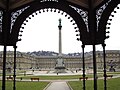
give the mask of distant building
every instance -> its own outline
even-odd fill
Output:
[[[16,55],[17,59],[16,57],[16,69],[21,69],[19,70],[24,69],[29,69],[34,65],[35,65],[36,62],[35,57],[33,57],[25,53],[17,52]],[[11,69],[11,71],[14,67],[13,68],[14,64],[14,52],[12,51],[8,51],[6,57],[6,69]],[[0,68],[2,68],[2,64],[3,60],[2,61],[3,57],[3,52],[0,52],[0,61],[1,65],[0,63]]]
[[[16,58],[17,56],[16,61],[16,69],[23,70],[29,69],[46,70],[51,70],[55,68],[56,61],[58,57],[56,56],[58,55],[54,56],[42,56],[30,55],[26,53],[18,52],[17,51]],[[116,69],[120,69],[120,51],[118,50],[107,50],[106,53],[106,61],[107,69],[110,70],[108,69],[112,66]],[[81,56],[83,55],[79,56],[70,56],[65,55],[63,56],[64,62],[66,69],[82,69],[82,58]],[[14,56],[13,51],[8,51],[6,57],[6,68],[8,71],[13,70],[14,58]],[[93,63],[92,52],[86,52],[85,55],[85,65],[86,69],[90,69],[91,68],[92,70],[93,66]],[[103,69],[103,53],[100,51],[96,51],[96,57],[97,65],[97,69]],[[3,52],[0,52],[0,69],[2,69],[3,56]]]

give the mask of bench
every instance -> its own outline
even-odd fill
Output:
[[[7,80],[13,80],[13,77],[9,76],[8,78],[7,76]]]
[[[39,78],[31,78],[31,82],[32,81],[36,80],[39,81]]]
[[[79,80],[87,80],[89,78],[87,77],[80,77]]]
[[[110,78],[108,77],[112,78],[114,76],[112,75],[106,75],[106,78]]]

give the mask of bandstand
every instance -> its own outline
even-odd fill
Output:
[[[6,54],[7,46],[13,46],[14,50],[14,73],[13,78],[14,76],[14,82],[13,89],[16,90],[16,82],[15,84],[16,78],[16,50],[17,48],[16,43],[19,41],[21,41],[20,36],[22,36],[22,34],[21,34],[24,30],[24,25],[33,17],[38,14],[46,12],[56,12],[62,15],[65,15],[66,18],[70,19],[70,22],[73,22],[73,26],[75,25],[74,30],[75,28],[77,39],[77,40],[82,42],[83,58],[83,77],[85,77],[85,70],[84,53],[84,49],[86,45],[92,45],[93,47],[93,57],[94,77],[94,90],[97,90],[97,79],[96,60],[96,45],[97,45],[101,44],[103,48],[104,57],[103,55],[104,61],[104,90],[107,90],[106,75],[106,69],[105,50],[105,45],[106,47],[105,40],[110,37],[105,34],[109,33],[107,30],[111,28],[106,26],[111,24],[106,22],[113,20],[108,18],[111,16],[114,17],[114,15],[112,15],[112,12],[116,13],[117,12],[113,10],[116,8],[118,9],[120,8],[116,5],[120,4],[120,0],[1,0],[0,3],[0,45],[3,46],[4,46],[3,59],[3,66],[2,85],[2,90],[6,90],[6,84],[5,86],[6,79],[5,81],[6,75]],[[83,90],[87,89],[86,88],[85,80],[83,80]],[[77,24],[77,28],[76,26]]]

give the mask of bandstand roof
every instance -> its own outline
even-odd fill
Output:
[[[32,2],[32,1],[36,1],[34,0],[9,0],[10,2],[9,8],[11,9],[11,10],[24,5]],[[66,0],[68,1],[75,4],[79,5],[83,7],[88,8],[88,4],[89,0]],[[0,0],[0,7],[5,9],[6,7],[6,1],[8,0]],[[105,0],[92,0],[93,2],[94,7],[95,7],[101,3],[101,2]]]

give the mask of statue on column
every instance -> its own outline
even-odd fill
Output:
[[[56,60],[56,64],[55,69],[59,72],[63,72],[65,68],[64,61],[62,55],[62,30],[61,32],[62,27],[61,23],[61,19],[59,19],[59,26],[58,24],[59,32],[59,50],[58,59]]]

